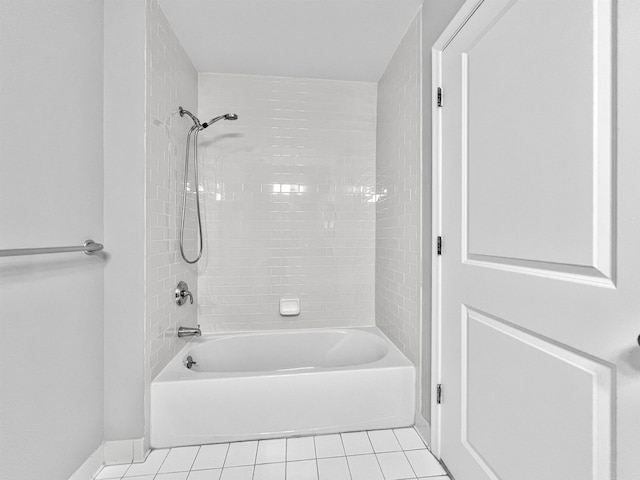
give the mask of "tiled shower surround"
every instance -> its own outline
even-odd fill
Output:
[[[177,337],[176,332],[179,325],[196,325],[196,308],[188,304],[182,307],[176,305],[172,294],[179,280],[186,281],[195,297],[197,290],[197,268],[184,262],[180,256],[178,243],[180,220],[180,209],[183,187],[184,151],[187,131],[193,125],[189,119],[179,117],[178,105],[194,111],[197,104],[197,72],[177,39],[156,0],[149,0],[147,4],[147,41],[146,170],[147,174],[146,185],[146,317],[145,342],[147,369],[147,384],[185,344],[185,340]],[[189,245],[194,245],[195,239],[194,221],[195,215],[192,207],[187,213],[188,229],[186,239]],[[195,257],[194,248],[187,248],[190,258]]]
[[[199,74],[199,117],[205,119],[228,112],[238,113],[239,121],[221,121],[200,134],[202,175],[200,180],[206,215],[206,255],[199,264],[199,321],[206,332],[312,327],[372,325],[374,320],[376,92],[376,83],[222,74]],[[296,317],[282,317],[279,313],[279,298],[301,298],[301,314]]]
[[[409,28],[378,85],[377,132],[377,189],[379,194],[376,210],[376,283],[375,300],[376,324],[419,369],[420,363],[420,258],[421,150],[421,104],[420,95],[421,77],[420,24],[421,18],[420,13]]]

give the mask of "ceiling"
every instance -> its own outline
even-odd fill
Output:
[[[366,81],[378,81],[421,5],[423,0],[160,0],[161,7],[198,72],[228,73]]]

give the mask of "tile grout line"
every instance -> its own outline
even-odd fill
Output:
[[[369,432],[367,430],[365,433],[370,444],[375,458],[381,473],[383,477],[383,479],[387,480],[386,476],[381,466],[378,456],[373,447],[373,445],[369,436]]]
[[[285,480],[286,480],[288,468],[288,441],[289,439],[285,437]]]
[[[170,448],[169,450],[163,459],[163,460],[158,468],[158,469],[154,475],[154,480],[156,480],[157,476],[158,476],[161,469],[172,450],[174,448]],[[149,454],[150,455],[151,451]],[[146,462],[146,459],[145,460]]]
[[[353,475],[351,471],[347,455],[346,456],[346,451],[342,437],[342,435],[340,434],[338,434],[343,451],[345,455],[344,456],[348,468],[350,479],[353,480]]]
[[[130,462],[128,466],[123,473],[120,478],[125,478],[126,474],[129,470],[133,464],[133,462]],[[145,458],[144,461],[146,461],[146,460],[151,453],[151,449]],[[142,463],[144,463],[143,461]]]
[[[256,450],[254,458],[252,473],[251,478],[254,479],[257,462],[257,458],[259,445],[259,441],[260,440],[256,441]]]
[[[189,477],[196,460],[199,454],[201,449],[202,449],[202,445],[199,445],[195,456],[194,457],[190,467],[189,468],[187,478]]]
[[[317,450],[315,442],[315,436],[311,436],[312,439],[314,447],[314,460],[315,458],[317,476],[318,480],[320,480],[319,467],[317,455]]]
[[[227,447],[221,470],[221,476],[222,476],[223,469],[224,470],[228,455],[230,448],[232,442],[228,442],[227,445]]]
[[[391,429],[392,432],[395,438],[401,448],[401,451],[409,465],[411,469],[414,474],[414,478],[417,480],[418,476],[406,453],[405,450],[393,429]]]

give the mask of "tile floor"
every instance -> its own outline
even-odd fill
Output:
[[[119,479],[128,480],[393,480],[416,479],[447,480],[446,473],[428,450],[413,428],[405,428],[340,434],[193,446],[154,450],[148,456],[144,463],[106,466],[96,475],[95,480]]]

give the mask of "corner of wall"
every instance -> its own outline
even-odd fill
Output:
[[[144,265],[145,239],[144,216],[144,193],[140,186],[144,185],[145,53],[145,0],[111,0],[104,3],[104,216],[105,244],[109,257],[104,273],[105,305],[105,341],[104,345],[105,367],[105,440],[110,441],[138,438],[144,434]]]
[[[187,118],[181,118],[177,110],[180,105],[194,109],[197,104],[197,73],[166,18],[157,0],[147,0],[145,39],[145,147],[145,180],[144,209],[145,216],[144,293],[144,353],[145,440],[148,444],[149,420],[149,394],[151,381],[187,342],[177,336],[178,325],[197,325],[197,307],[188,303],[180,307],[176,305],[173,291],[180,280],[186,281],[192,294],[197,298],[197,267],[183,261],[179,252],[180,211],[179,207],[183,193],[183,166],[187,132],[191,125]],[[198,240],[194,233],[194,209],[188,208],[185,241],[192,245]]]
[[[421,119],[420,96],[421,92],[420,17],[419,12],[401,42],[378,84],[376,163],[376,191],[378,199],[376,207],[376,324],[412,362],[420,371],[420,240],[421,186],[419,173],[421,169]]]
[[[103,466],[104,464],[104,446],[102,443],[69,478],[69,480],[88,480],[93,479]]]

